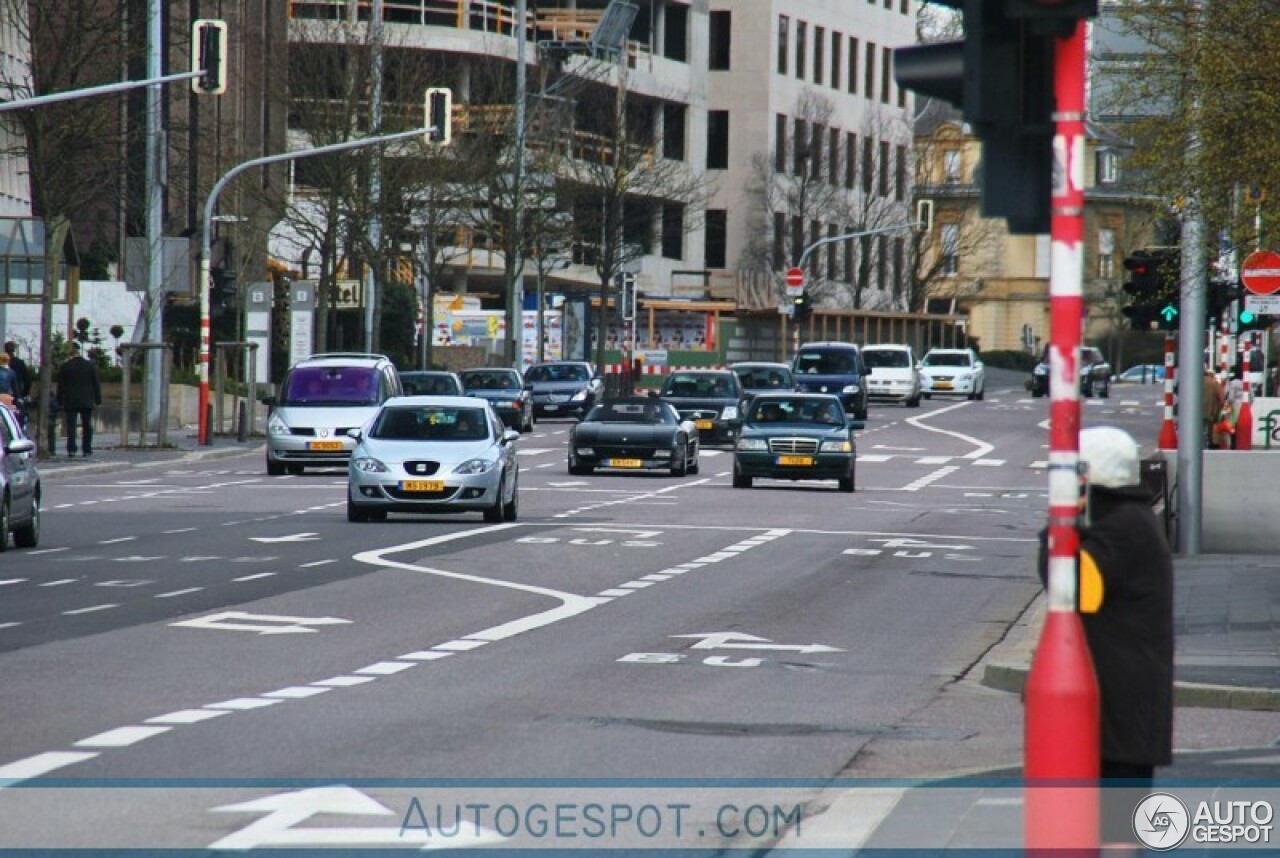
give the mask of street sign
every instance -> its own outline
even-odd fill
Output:
[[[1280,290],[1280,254],[1273,251],[1255,251],[1245,260],[1241,267],[1241,281],[1246,290],[1257,295],[1270,295]]]
[[[1257,295],[1247,295],[1244,300],[1244,309],[1257,315],[1280,315],[1280,295],[1261,296]]]
[[[789,296],[797,296],[803,293],[806,280],[804,269],[797,267],[792,267],[787,270],[785,274],[784,280],[786,287],[786,294]]]

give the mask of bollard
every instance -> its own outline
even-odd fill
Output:
[[[245,400],[240,400],[239,405],[237,441],[241,443],[247,442],[248,434],[248,411]]]

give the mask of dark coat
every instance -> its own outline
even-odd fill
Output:
[[[1080,615],[1096,671],[1101,699],[1101,759],[1139,765],[1169,765],[1172,755],[1174,634],[1172,557],[1162,527],[1151,508],[1149,491],[1141,488],[1107,489],[1094,487],[1090,492],[1090,526],[1081,531],[1081,549],[1093,557],[1103,581],[1103,600],[1097,612]],[[1045,559],[1042,544],[1040,574],[1044,577]]]
[[[57,397],[64,410],[74,410],[91,409],[101,404],[101,393],[97,369],[93,362],[81,356],[73,356],[60,367],[58,374]]]

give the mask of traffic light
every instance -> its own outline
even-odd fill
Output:
[[[214,19],[199,19],[194,22],[192,28],[191,53],[191,71],[200,74],[191,80],[192,91],[199,94],[223,94],[226,90],[227,25],[225,21]]]
[[[1221,322],[1223,314],[1241,297],[1242,289],[1239,283],[1224,280],[1210,282],[1206,302],[1207,322],[1210,330],[1217,330]],[[1243,311],[1239,321],[1245,322]]]
[[[793,319],[797,322],[801,321],[809,317],[812,312],[812,302],[810,297],[807,292],[793,297]]]
[[[1030,234],[1050,231],[1055,37],[1071,33],[1080,19],[1097,16],[1097,0],[940,0],[943,5],[962,10],[965,40],[894,49],[894,76],[899,85],[923,95],[940,98],[960,108],[982,145],[982,215],[1006,218],[1011,233]]]
[[[452,106],[452,91],[447,87],[433,87],[426,90],[425,99],[425,116],[426,128],[425,139],[428,144],[444,146],[451,142]]]
[[[1129,317],[1133,330],[1175,330],[1179,327],[1180,289],[1178,280],[1180,251],[1177,247],[1140,249],[1124,259],[1123,266],[1129,273],[1129,280],[1122,288],[1131,298],[1130,304],[1123,309],[1124,316]]]

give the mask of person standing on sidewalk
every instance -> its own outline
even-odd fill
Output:
[[[79,420],[81,444],[84,458],[92,455],[93,425],[93,410],[101,404],[101,392],[97,369],[94,363],[81,355],[81,346],[77,343],[71,343],[71,357],[59,368],[57,394],[65,415],[68,457],[76,456],[76,425]]]
[[[1211,368],[1205,366],[1202,383],[1203,387],[1202,403],[1203,447],[1215,447],[1215,435],[1216,427],[1221,419],[1225,400],[1223,388],[1216,375]]]
[[[4,351],[10,358],[9,365],[17,379],[17,391],[15,395],[21,399],[30,395],[31,377],[29,366],[17,354],[17,343],[11,340],[4,343]]]

